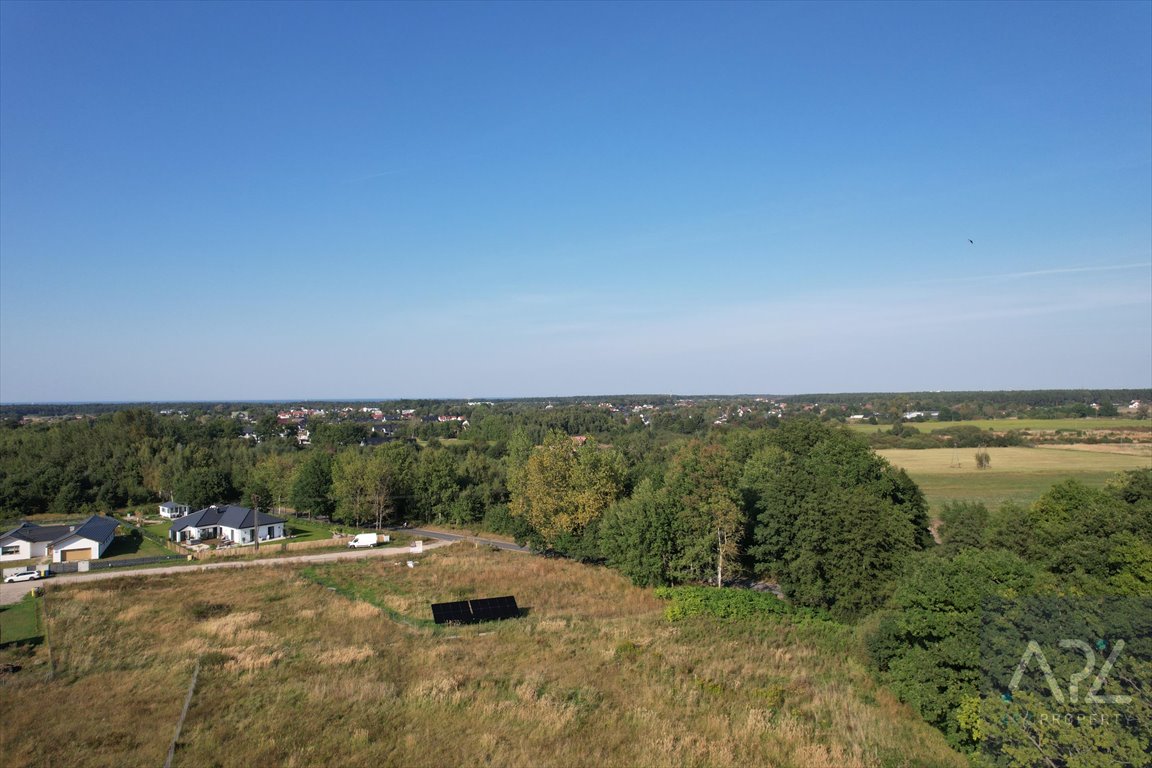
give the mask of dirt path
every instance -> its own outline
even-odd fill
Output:
[[[367,549],[356,549],[316,554],[259,559],[227,561],[193,565],[168,566],[164,567],[111,569],[53,576],[46,580],[0,584],[0,606],[17,602],[38,585],[67,584],[87,581],[138,576],[191,573],[219,569],[322,562],[373,557],[401,556],[414,554],[410,546],[396,546]],[[464,537],[443,538],[425,543],[422,551],[427,551],[454,543]]]

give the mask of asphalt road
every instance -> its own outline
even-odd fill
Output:
[[[204,564],[141,568],[103,569],[82,573],[56,575],[44,580],[0,584],[0,605],[16,603],[36,586],[52,584],[69,584],[87,581],[138,576],[191,573],[217,569],[268,566],[303,563],[310,563],[373,557],[400,556],[413,554],[411,546],[402,546],[353,549],[322,553],[248,560],[213,562]],[[461,541],[466,541],[511,551],[528,552],[527,548],[505,542],[417,528],[397,529],[413,536],[435,540],[424,544],[423,550],[427,551]]]

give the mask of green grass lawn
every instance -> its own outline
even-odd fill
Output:
[[[315,521],[297,517],[286,517],[285,525],[287,533],[292,536],[292,541],[318,541],[332,538],[333,530],[332,526]]]
[[[174,555],[175,553],[163,546],[147,538],[136,539],[128,535],[117,535],[100,560],[105,561],[141,558]]]
[[[37,639],[43,635],[39,622],[37,597],[29,593],[18,603],[0,608],[0,645]]]
[[[1056,483],[1070,477],[1093,486],[1101,486],[1120,471],[1152,467],[1152,456],[1076,448],[987,448],[991,461],[990,468],[983,470],[976,469],[973,449],[884,449],[876,452],[894,465],[903,468],[922,489],[935,512],[943,502],[955,500],[980,501],[993,508],[1005,501],[1032,502]],[[950,466],[957,461],[960,467]]]
[[[165,522],[143,526],[143,530],[166,540],[172,524],[169,520]]]

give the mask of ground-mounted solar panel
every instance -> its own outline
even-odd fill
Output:
[[[472,615],[467,601],[459,601],[431,605],[435,623],[439,624],[450,623],[470,623],[472,620]]]
[[[519,617],[520,612],[513,595],[504,597],[478,599],[435,604],[431,605],[435,624],[451,623],[473,623]]]

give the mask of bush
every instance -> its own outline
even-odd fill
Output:
[[[771,593],[735,588],[693,587],[661,587],[654,590],[655,597],[671,601],[664,614],[671,622],[693,616],[704,615],[727,619],[744,619],[798,613],[815,615],[812,611],[806,610],[797,611]]]

